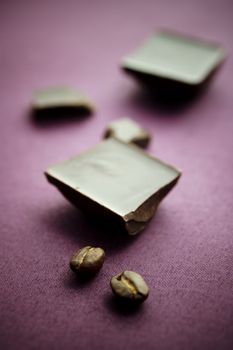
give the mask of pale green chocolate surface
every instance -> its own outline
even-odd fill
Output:
[[[125,144],[117,140],[111,138],[102,142],[92,149],[72,159],[60,164],[54,166],[47,170],[47,176],[55,179],[96,202],[122,217],[134,211],[150,197],[162,188],[180,177],[180,172],[176,169],[155,158],[151,157],[136,146]]]
[[[144,142],[148,143],[150,139],[150,137],[149,133],[133,120],[125,117],[126,118],[122,118],[112,121],[109,125],[106,132],[105,137],[113,137],[123,142],[129,143],[133,143],[138,144],[136,143]]]
[[[94,109],[94,106],[88,97],[82,92],[78,90],[68,87],[59,86],[57,87],[52,87],[36,91],[33,97],[33,107],[37,109],[57,108],[60,107],[72,107],[76,108],[81,107],[85,107],[91,110]]]
[[[157,33],[147,40],[144,45],[133,53],[123,59],[122,66],[124,68],[148,74],[179,81],[190,84],[198,84],[205,80],[208,76],[225,58],[225,50],[219,45],[188,37],[167,31],[162,31]]]

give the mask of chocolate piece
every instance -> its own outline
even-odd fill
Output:
[[[127,231],[131,236],[143,230],[147,223],[152,218],[159,203],[177,182],[181,174],[178,170],[156,158],[149,155],[136,146],[123,143],[113,138],[109,138],[99,144],[94,148],[63,163],[53,166],[46,171],[46,175],[49,181],[57,187],[63,194],[68,199],[75,205],[86,212],[91,213],[106,220],[109,218],[115,222],[120,223]]]
[[[104,138],[107,138],[112,137],[126,143],[133,143],[143,148],[145,148],[148,144],[150,140],[150,136],[148,132],[135,122],[132,120],[128,118],[122,118],[112,122],[108,127],[104,135]]]
[[[33,102],[32,107],[37,113],[54,112],[63,110],[68,111],[66,110],[86,111],[90,112],[94,111],[94,105],[86,95],[80,91],[74,89],[69,87],[54,87],[41,90],[36,92],[33,97]]]
[[[224,60],[226,53],[222,46],[217,44],[168,31],[160,31],[152,36],[150,39],[145,42],[144,46],[140,48],[130,55],[123,59],[122,68],[126,71],[133,74],[144,83],[151,88],[156,89],[158,93],[170,93],[187,92],[191,93],[195,91],[206,83]]]

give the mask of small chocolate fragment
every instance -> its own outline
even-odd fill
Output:
[[[61,191],[63,195],[75,205],[84,211],[105,220],[109,219],[116,224],[119,223],[131,235],[137,234],[138,232],[142,231],[154,214],[160,202],[173,187],[177,182],[181,174],[180,171],[156,158],[154,158],[146,153],[138,147],[131,144],[126,144],[115,139],[110,138],[103,141],[94,148],[65,162],[56,165],[48,169],[45,174],[49,182],[53,184]]]
[[[104,138],[107,138],[112,137],[126,143],[133,143],[143,148],[147,147],[147,144],[148,146],[150,140],[150,136],[148,132],[135,122],[132,120],[128,118],[122,118],[112,122],[108,127],[104,135]]]
[[[88,274],[94,274],[98,272],[101,268],[104,262],[105,257],[105,253],[103,249],[89,246],[87,246],[77,251],[72,257],[70,261],[70,267],[75,273]]]
[[[113,293],[119,298],[125,300],[131,303],[131,302],[136,303],[140,303],[146,300],[149,294],[149,288],[148,286],[140,274],[137,273],[132,271],[125,271],[113,277],[112,278],[110,283]]]
[[[75,112],[83,112],[85,111],[90,113],[94,111],[94,106],[90,99],[82,92],[69,87],[53,87],[42,90],[40,90],[34,93],[32,106],[35,113],[42,115],[48,113],[55,114],[59,112],[68,112],[70,111]]]
[[[133,53],[123,59],[122,64],[122,68],[127,72],[133,75],[153,91],[161,95],[169,95],[177,97],[179,93],[191,94],[197,92],[212,76],[225,59],[226,53],[222,46],[218,44],[175,33],[171,31],[160,31],[147,40],[144,45]]]

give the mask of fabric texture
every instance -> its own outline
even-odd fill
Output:
[[[230,53],[233,48],[232,34],[233,24],[232,18],[233,2],[226,0],[160,1],[59,1],[44,0],[38,1],[8,1],[0,2],[0,90],[1,108],[0,129],[1,151],[1,177],[0,215],[1,226],[0,263],[0,348],[4,350],[23,349],[80,349],[156,349],[160,350],[205,349],[233,349],[233,186],[232,175],[233,125],[232,72],[233,62],[231,54],[208,88],[198,99],[183,107],[167,108],[145,96],[141,86],[119,69],[121,58],[137,48],[154,30],[164,27],[222,43]],[[43,172],[50,165],[62,161],[95,145],[101,139],[107,124],[120,117],[131,117],[154,135],[148,152],[182,169],[183,173],[179,183],[160,205],[156,215],[146,230],[136,237],[125,237],[95,225],[90,217],[85,217],[61,196],[56,189],[47,182]],[[33,90],[58,85],[70,85],[81,89],[91,97],[97,106],[97,111],[93,116],[40,123],[30,116],[30,106]],[[124,270],[134,270],[142,275],[150,287],[150,296],[143,306],[135,310],[123,310],[114,303],[109,284],[111,276]],[[106,249],[106,261],[98,276],[89,282],[75,278],[67,264],[74,251],[86,245],[95,245]]]

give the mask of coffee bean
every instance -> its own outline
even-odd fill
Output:
[[[110,283],[112,290],[115,295],[123,300],[126,300],[134,302],[142,302],[147,298],[149,293],[149,289],[146,283],[142,277],[142,276],[135,272],[131,271],[125,271],[113,277],[112,278]]]
[[[77,251],[73,256],[70,261],[70,267],[74,272],[84,274],[93,274],[98,272],[101,268],[104,262],[105,257],[105,253],[103,249],[89,246],[87,246]]]

